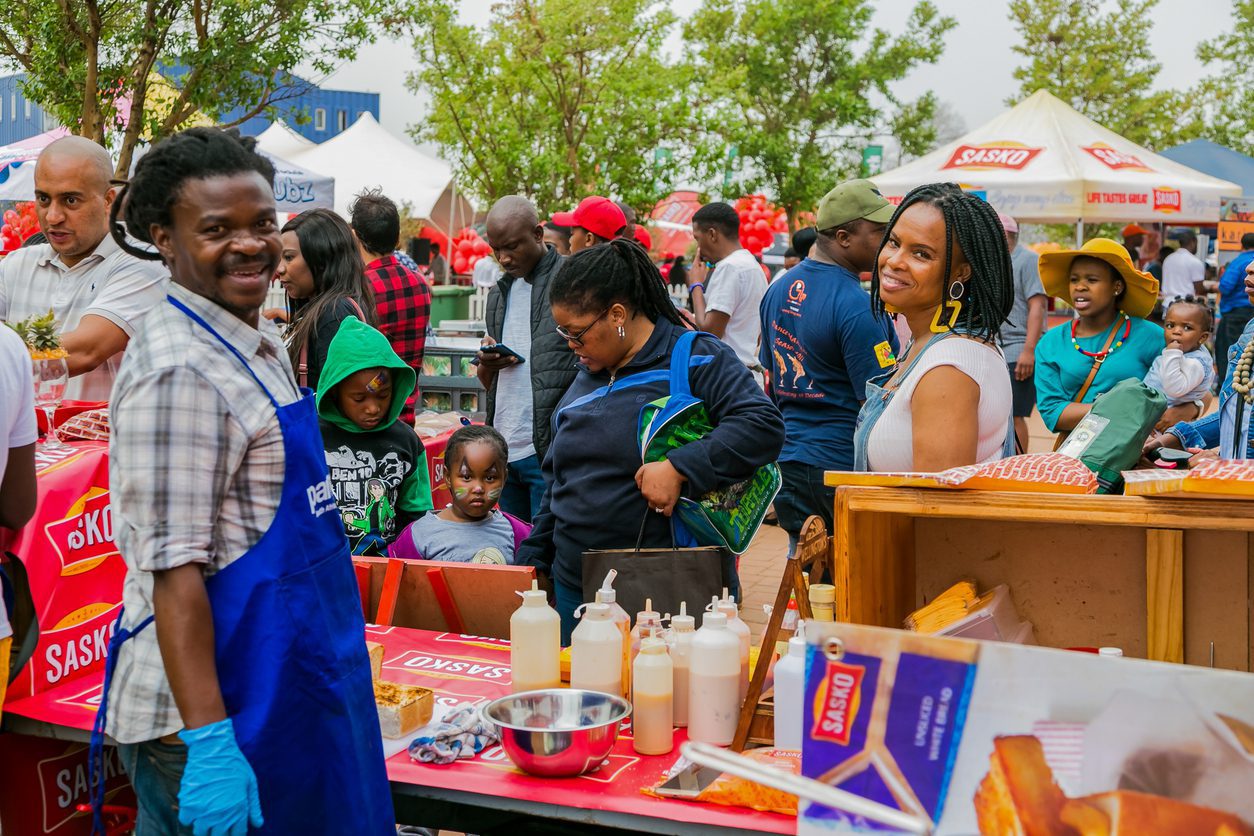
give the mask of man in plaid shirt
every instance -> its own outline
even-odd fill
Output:
[[[431,292],[426,283],[411,269],[402,264],[393,253],[400,238],[400,217],[395,203],[376,189],[359,194],[350,208],[352,228],[357,238],[365,267],[365,276],[372,282],[380,329],[388,338],[394,350],[418,375],[421,371],[426,334],[430,318]],[[399,417],[407,425],[413,425],[419,392],[416,387]]]

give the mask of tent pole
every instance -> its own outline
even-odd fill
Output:
[[[1078,249],[1082,247],[1084,242],[1083,240],[1084,234],[1084,224],[1082,219],[1077,219],[1076,223],[1075,244],[1076,248]]]

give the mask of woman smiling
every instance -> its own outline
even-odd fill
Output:
[[[912,335],[893,372],[870,381],[855,433],[855,468],[866,471],[934,471],[993,460],[1013,453],[1010,383],[1003,355],[994,340],[1013,303],[1012,269],[1003,229],[994,210],[985,202],[949,183],[918,187],[906,196],[888,225],[872,278],[872,308],[904,316]]]
[[[1038,408],[1046,426],[1052,431],[1069,432],[1087,415],[1096,397],[1110,390],[1117,383],[1128,378],[1143,379],[1164,346],[1163,328],[1144,319],[1153,308],[1158,294],[1158,282],[1151,276],[1135,269],[1125,248],[1113,240],[1095,237],[1078,250],[1047,253],[1040,257],[1040,274],[1046,292],[1069,302],[1078,314],[1071,323],[1048,330],[1036,347],[1036,383]],[[1194,417],[1197,409],[1190,404],[1185,419]]]

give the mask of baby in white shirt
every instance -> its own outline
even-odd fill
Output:
[[[1210,338],[1213,325],[1213,315],[1205,301],[1191,296],[1180,297],[1169,303],[1164,315],[1165,348],[1155,360],[1144,379],[1145,384],[1163,394],[1171,406],[1201,401],[1210,390],[1215,378],[1214,360],[1205,345]]]

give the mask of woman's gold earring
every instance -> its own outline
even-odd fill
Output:
[[[933,333],[944,333],[953,329],[962,311],[962,304],[960,300],[965,288],[961,281],[955,281],[949,286],[948,297],[936,310],[930,328]],[[947,312],[948,319],[947,324],[942,325],[940,321],[943,312]]]

